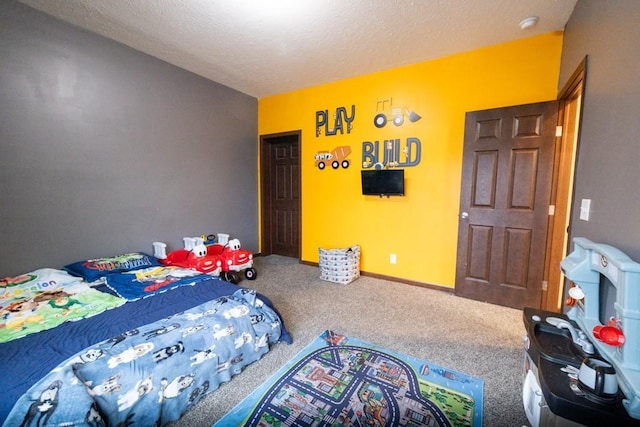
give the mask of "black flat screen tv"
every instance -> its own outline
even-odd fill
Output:
[[[390,196],[404,196],[404,169],[382,169],[380,170],[361,170],[362,190],[362,194],[365,195]]]

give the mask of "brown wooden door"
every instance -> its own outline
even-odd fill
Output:
[[[263,207],[262,211],[263,238],[262,253],[267,254],[276,254],[300,258],[300,172],[299,145],[300,133],[296,133],[276,135],[261,138],[262,156],[262,177]]]
[[[557,101],[471,112],[466,115],[460,207],[455,293],[460,296],[515,308],[540,307],[544,266],[557,115]]]

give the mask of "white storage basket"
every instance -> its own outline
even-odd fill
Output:
[[[348,248],[330,249],[319,248],[319,256],[320,278],[326,281],[342,284],[348,284],[360,277],[360,272],[359,268],[360,260],[360,247],[356,245]]]

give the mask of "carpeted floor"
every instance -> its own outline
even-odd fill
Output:
[[[461,298],[449,293],[364,276],[349,285],[339,285],[319,280],[319,268],[298,263],[297,259],[271,255],[256,258],[257,281],[241,281],[241,285],[253,288],[265,294],[274,302],[294,340],[292,346],[280,342],[262,359],[246,368],[242,373],[206,397],[172,426],[179,427],[209,427],[326,329],[330,329],[481,378],[485,381],[484,398],[484,426],[496,427],[528,425],[522,404],[521,392],[523,361],[522,337],[524,333],[521,311]]]

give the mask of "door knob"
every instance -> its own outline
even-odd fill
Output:
[[[467,212],[463,212],[460,214],[460,218],[462,219],[466,219],[470,216],[469,215]]]

